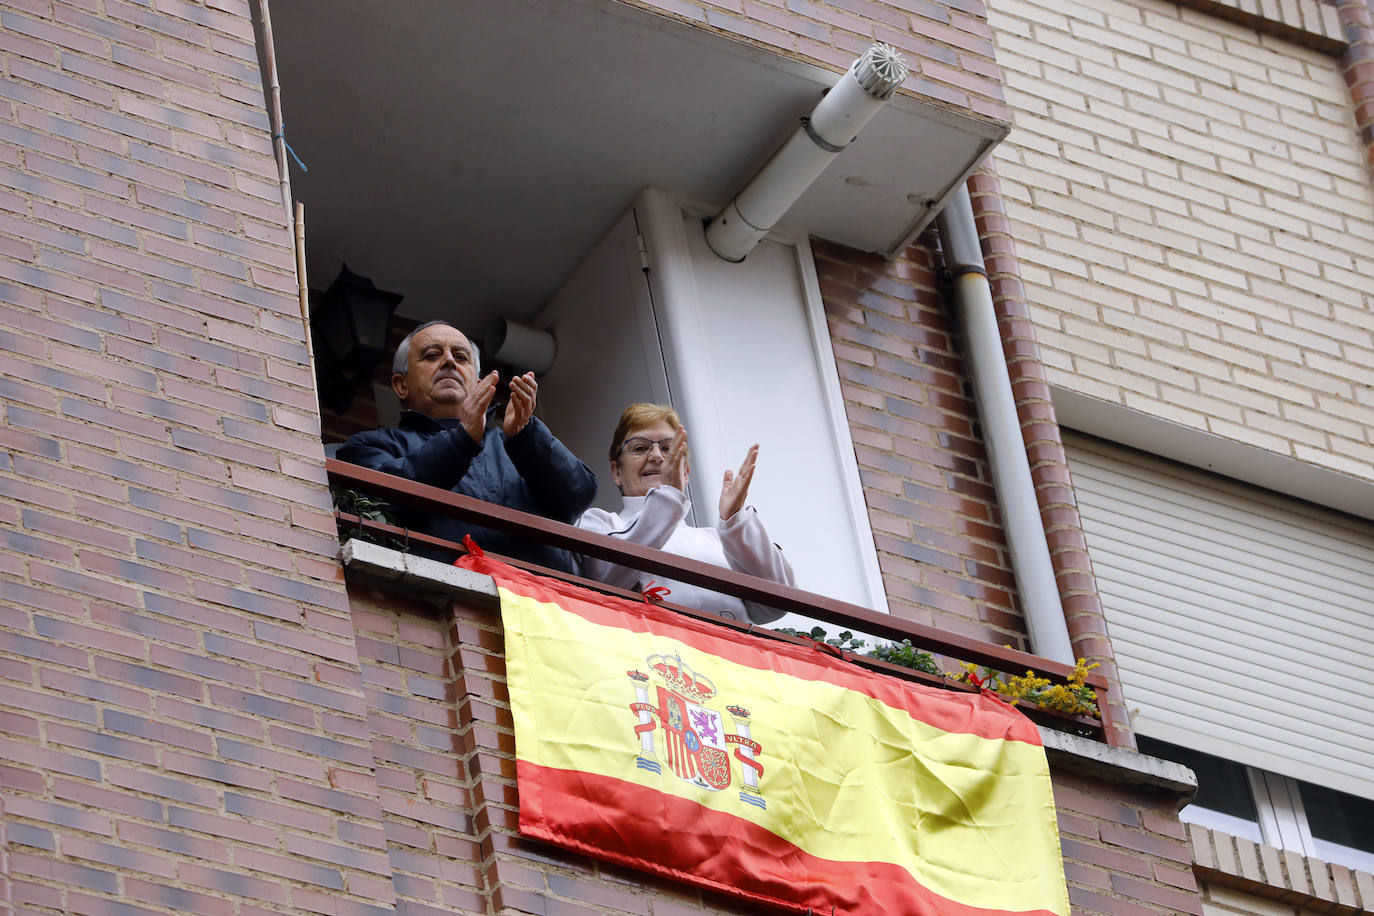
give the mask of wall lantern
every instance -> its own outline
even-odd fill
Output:
[[[388,356],[392,316],[403,295],[377,289],[370,279],[354,273],[344,264],[338,275],[325,292],[311,318],[318,368],[318,378],[322,403],[338,414],[346,412],[358,387],[369,380],[377,366]]]

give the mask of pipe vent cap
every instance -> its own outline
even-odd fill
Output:
[[[906,78],[908,71],[900,53],[894,48],[884,43],[875,43],[851,65],[851,72],[859,84],[868,94],[876,99],[885,100],[890,97]]]

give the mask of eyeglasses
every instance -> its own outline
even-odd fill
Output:
[[[666,438],[659,440],[652,440],[641,437],[632,437],[624,440],[620,448],[620,454],[628,454],[636,458],[647,457],[656,446],[662,455],[666,456],[675,440],[671,438]]]

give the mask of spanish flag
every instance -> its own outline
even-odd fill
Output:
[[[568,849],[786,911],[821,914],[1069,915],[1048,765],[1036,726],[994,697],[943,691],[872,673],[817,650],[729,631],[643,602],[626,601],[529,574],[481,556],[468,556],[459,565],[493,577],[499,589],[507,650],[507,677],[515,729],[521,833]]]

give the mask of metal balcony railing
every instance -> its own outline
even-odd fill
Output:
[[[379,497],[394,505],[405,505],[611,562],[791,612],[867,636],[897,641],[909,639],[914,647],[954,660],[968,662],[1013,675],[1028,671],[1057,683],[1064,683],[1073,675],[1073,667],[1025,652],[948,632],[839,600],[621,540],[330,458],[325,463],[331,484]],[[1110,727],[1106,677],[1091,671],[1085,683],[1093,689],[1102,718],[1072,716],[1024,702],[1017,705],[1032,718],[1103,740]],[[455,557],[467,552],[461,544],[337,512],[341,530],[366,530],[449,552]],[[977,689],[961,682],[818,645],[870,670],[955,690]],[[664,607],[727,627],[805,644],[812,641],[664,601]],[[504,562],[550,577],[566,580],[606,593],[639,600],[638,594],[566,573],[503,557]]]

